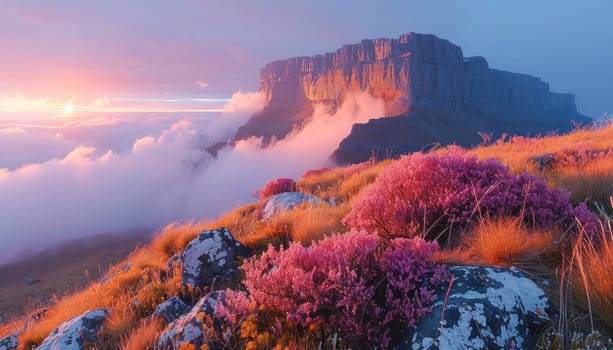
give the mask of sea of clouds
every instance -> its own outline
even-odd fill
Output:
[[[265,148],[259,138],[243,140],[221,150],[215,158],[205,151],[207,147],[232,138],[238,128],[263,107],[264,99],[260,93],[236,92],[221,113],[201,115],[107,115],[38,122],[0,122],[0,258],[0,264],[23,256],[25,251],[36,251],[58,242],[94,234],[146,227],[155,229],[174,221],[196,219],[213,218],[239,205],[255,201],[251,194],[269,180],[278,177],[299,177],[304,171],[330,164],[329,157],[343,138],[348,135],[353,124],[383,115],[383,103],[366,94],[349,95],[342,106],[332,115],[322,106],[318,106],[306,126]]]

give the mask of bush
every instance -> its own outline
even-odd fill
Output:
[[[528,174],[514,175],[508,169],[493,159],[478,162],[475,157],[439,155],[417,153],[402,158],[383,171],[372,186],[364,192],[343,222],[350,227],[374,232],[387,237],[411,237],[420,234],[430,238],[437,238],[453,229],[462,229],[484,217],[498,218],[520,216],[529,227],[548,228],[560,224],[566,228],[576,227],[576,218],[589,232],[597,229],[597,216],[589,211],[583,203],[574,208],[570,203],[569,195],[558,190],[548,188],[545,182]]]
[[[253,301],[265,308],[272,309],[285,316],[287,322],[303,332],[319,330],[322,341],[338,333],[350,346],[367,342],[385,347],[409,325],[414,326],[421,316],[431,311],[435,295],[435,287],[448,278],[445,270],[430,259],[438,246],[436,242],[429,243],[419,238],[409,239],[401,238],[386,242],[377,236],[359,231],[352,231],[344,235],[337,234],[317,242],[307,248],[294,241],[287,249],[278,251],[271,246],[261,257],[247,260],[242,267],[246,276],[244,283]]]
[[[293,179],[289,178],[277,178],[266,183],[263,188],[254,192],[254,193],[261,201],[273,195],[286,192],[291,192],[296,191],[296,183]]]

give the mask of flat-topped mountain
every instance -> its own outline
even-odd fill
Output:
[[[359,91],[366,91],[384,100],[386,105],[385,115],[372,118],[390,117],[355,126],[350,136],[342,142],[335,155],[339,161],[358,161],[368,157],[373,150],[382,155],[414,151],[430,143],[443,143],[474,144],[481,140],[477,133],[537,134],[553,130],[564,131],[572,128],[572,120],[585,123],[590,120],[577,112],[573,95],[550,92],[549,84],[533,76],[491,69],[484,57],[465,58],[460,47],[433,35],[410,33],[395,39],[364,40],[358,44],[346,45],[334,52],[310,57],[298,57],[272,62],[261,70],[260,90],[266,95],[266,107],[238,131],[237,139],[252,135],[281,138],[291,131],[294,124],[301,125],[310,114],[315,103],[324,103],[333,109],[340,105],[347,94]]]

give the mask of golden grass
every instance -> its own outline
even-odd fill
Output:
[[[553,242],[561,234],[556,230],[531,230],[521,226],[521,220],[517,218],[504,218],[495,220],[487,220],[481,223],[463,237],[460,247],[452,250],[442,250],[436,254],[435,259],[441,262],[468,265],[474,264],[504,267],[513,266],[523,266],[532,264],[553,248]]]
[[[538,173],[536,167],[531,160],[532,156],[553,153],[562,153],[566,152],[570,149],[579,149],[602,150],[613,148],[613,123],[603,127],[592,129],[587,129],[577,130],[571,133],[565,135],[542,137],[536,138],[518,137],[512,138],[506,142],[497,142],[492,145],[475,148],[467,152],[475,155],[480,159],[494,158],[507,165],[515,172],[519,172],[526,171],[532,173]]]
[[[232,234],[234,238],[244,243],[244,239],[253,231],[258,221],[258,211],[261,204],[255,203],[240,207],[235,209],[215,220],[209,223],[205,227],[208,229],[212,229],[222,227],[228,228]]]
[[[586,200],[604,205],[608,203],[609,197],[613,195],[613,153],[609,157],[588,162],[584,165],[580,167],[574,166],[566,166],[558,168],[552,176],[555,183],[571,192],[571,201],[575,204]]]
[[[122,350],[133,350],[154,349],[156,345],[156,340],[163,328],[163,322],[156,318],[148,319],[141,322],[140,326],[132,330],[130,334],[122,338],[119,348]]]
[[[102,301],[100,284],[96,283],[83,291],[63,298],[55,303],[55,305],[46,311],[43,318],[35,324],[35,327],[26,330],[18,336],[19,342],[19,349],[28,349],[33,345],[38,345],[58,326],[62,323],[72,318],[89,310],[105,307]]]
[[[574,297],[578,299],[583,306],[584,310],[589,312],[605,323],[613,331],[613,230],[609,221],[602,229],[598,238],[594,240],[579,240],[575,247],[571,261],[570,272],[573,293]]]
[[[204,222],[191,220],[187,222],[174,222],[164,227],[156,237],[152,241],[151,246],[161,255],[168,258],[181,251],[185,248],[190,241],[197,237],[201,231],[207,228],[207,226]]]
[[[348,205],[342,205],[331,207],[327,205],[321,205],[314,208],[307,206],[301,206],[285,213],[279,215],[272,219],[272,225],[279,227],[286,227],[291,240],[300,242],[304,244],[310,244],[312,241],[320,239],[331,233],[344,231],[345,229],[341,222],[342,218],[346,216],[350,209]]]
[[[377,163],[363,163],[346,167],[341,167],[329,170],[322,173],[308,176],[299,180],[297,184],[298,190],[304,193],[312,194],[321,198],[333,198],[339,202],[343,202],[353,197],[363,189],[374,181],[376,177],[385,167],[393,162],[392,160],[385,160]]]
[[[136,320],[133,314],[134,307],[133,302],[140,291],[147,288],[150,284],[161,282],[160,275],[166,267],[166,259],[148,245],[138,249],[134,252],[123,262],[110,269],[107,275],[112,277],[106,283],[98,282],[93,283],[89,287],[82,291],[58,300],[47,310],[42,318],[31,328],[19,335],[20,349],[26,349],[39,344],[56,328],[62,323],[75,316],[96,308],[106,308],[111,311],[110,326],[104,334],[102,341],[108,343],[118,342],[122,335],[127,334],[135,324]],[[167,281],[169,293],[175,293],[178,288],[175,280]],[[126,270],[121,269],[129,261],[131,265],[130,269]],[[174,289],[169,288],[174,285]]]

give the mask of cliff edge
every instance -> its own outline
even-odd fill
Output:
[[[544,133],[554,130],[565,131],[572,129],[572,120],[585,124],[591,120],[577,112],[573,95],[550,92],[549,84],[533,76],[491,69],[484,57],[464,58],[460,47],[433,35],[411,33],[402,35],[397,39],[383,39],[363,40],[358,44],[346,45],[334,52],[310,57],[297,57],[273,62],[262,68],[260,76],[260,90],[266,95],[266,107],[238,131],[236,139],[252,136],[263,136],[265,140],[284,137],[296,125],[301,125],[311,114],[314,104],[323,103],[333,110],[340,105],[347,94],[359,91],[365,91],[386,101],[385,115],[372,118],[389,117],[354,126],[352,133],[340,144],[335,156],[340,162],[355,162],[368,158],[373,151],[383,157],[418,150],[430,143],[471,145],[482,140],[476,132],[485,132],[495,135],[505,133],[522,135]]]

